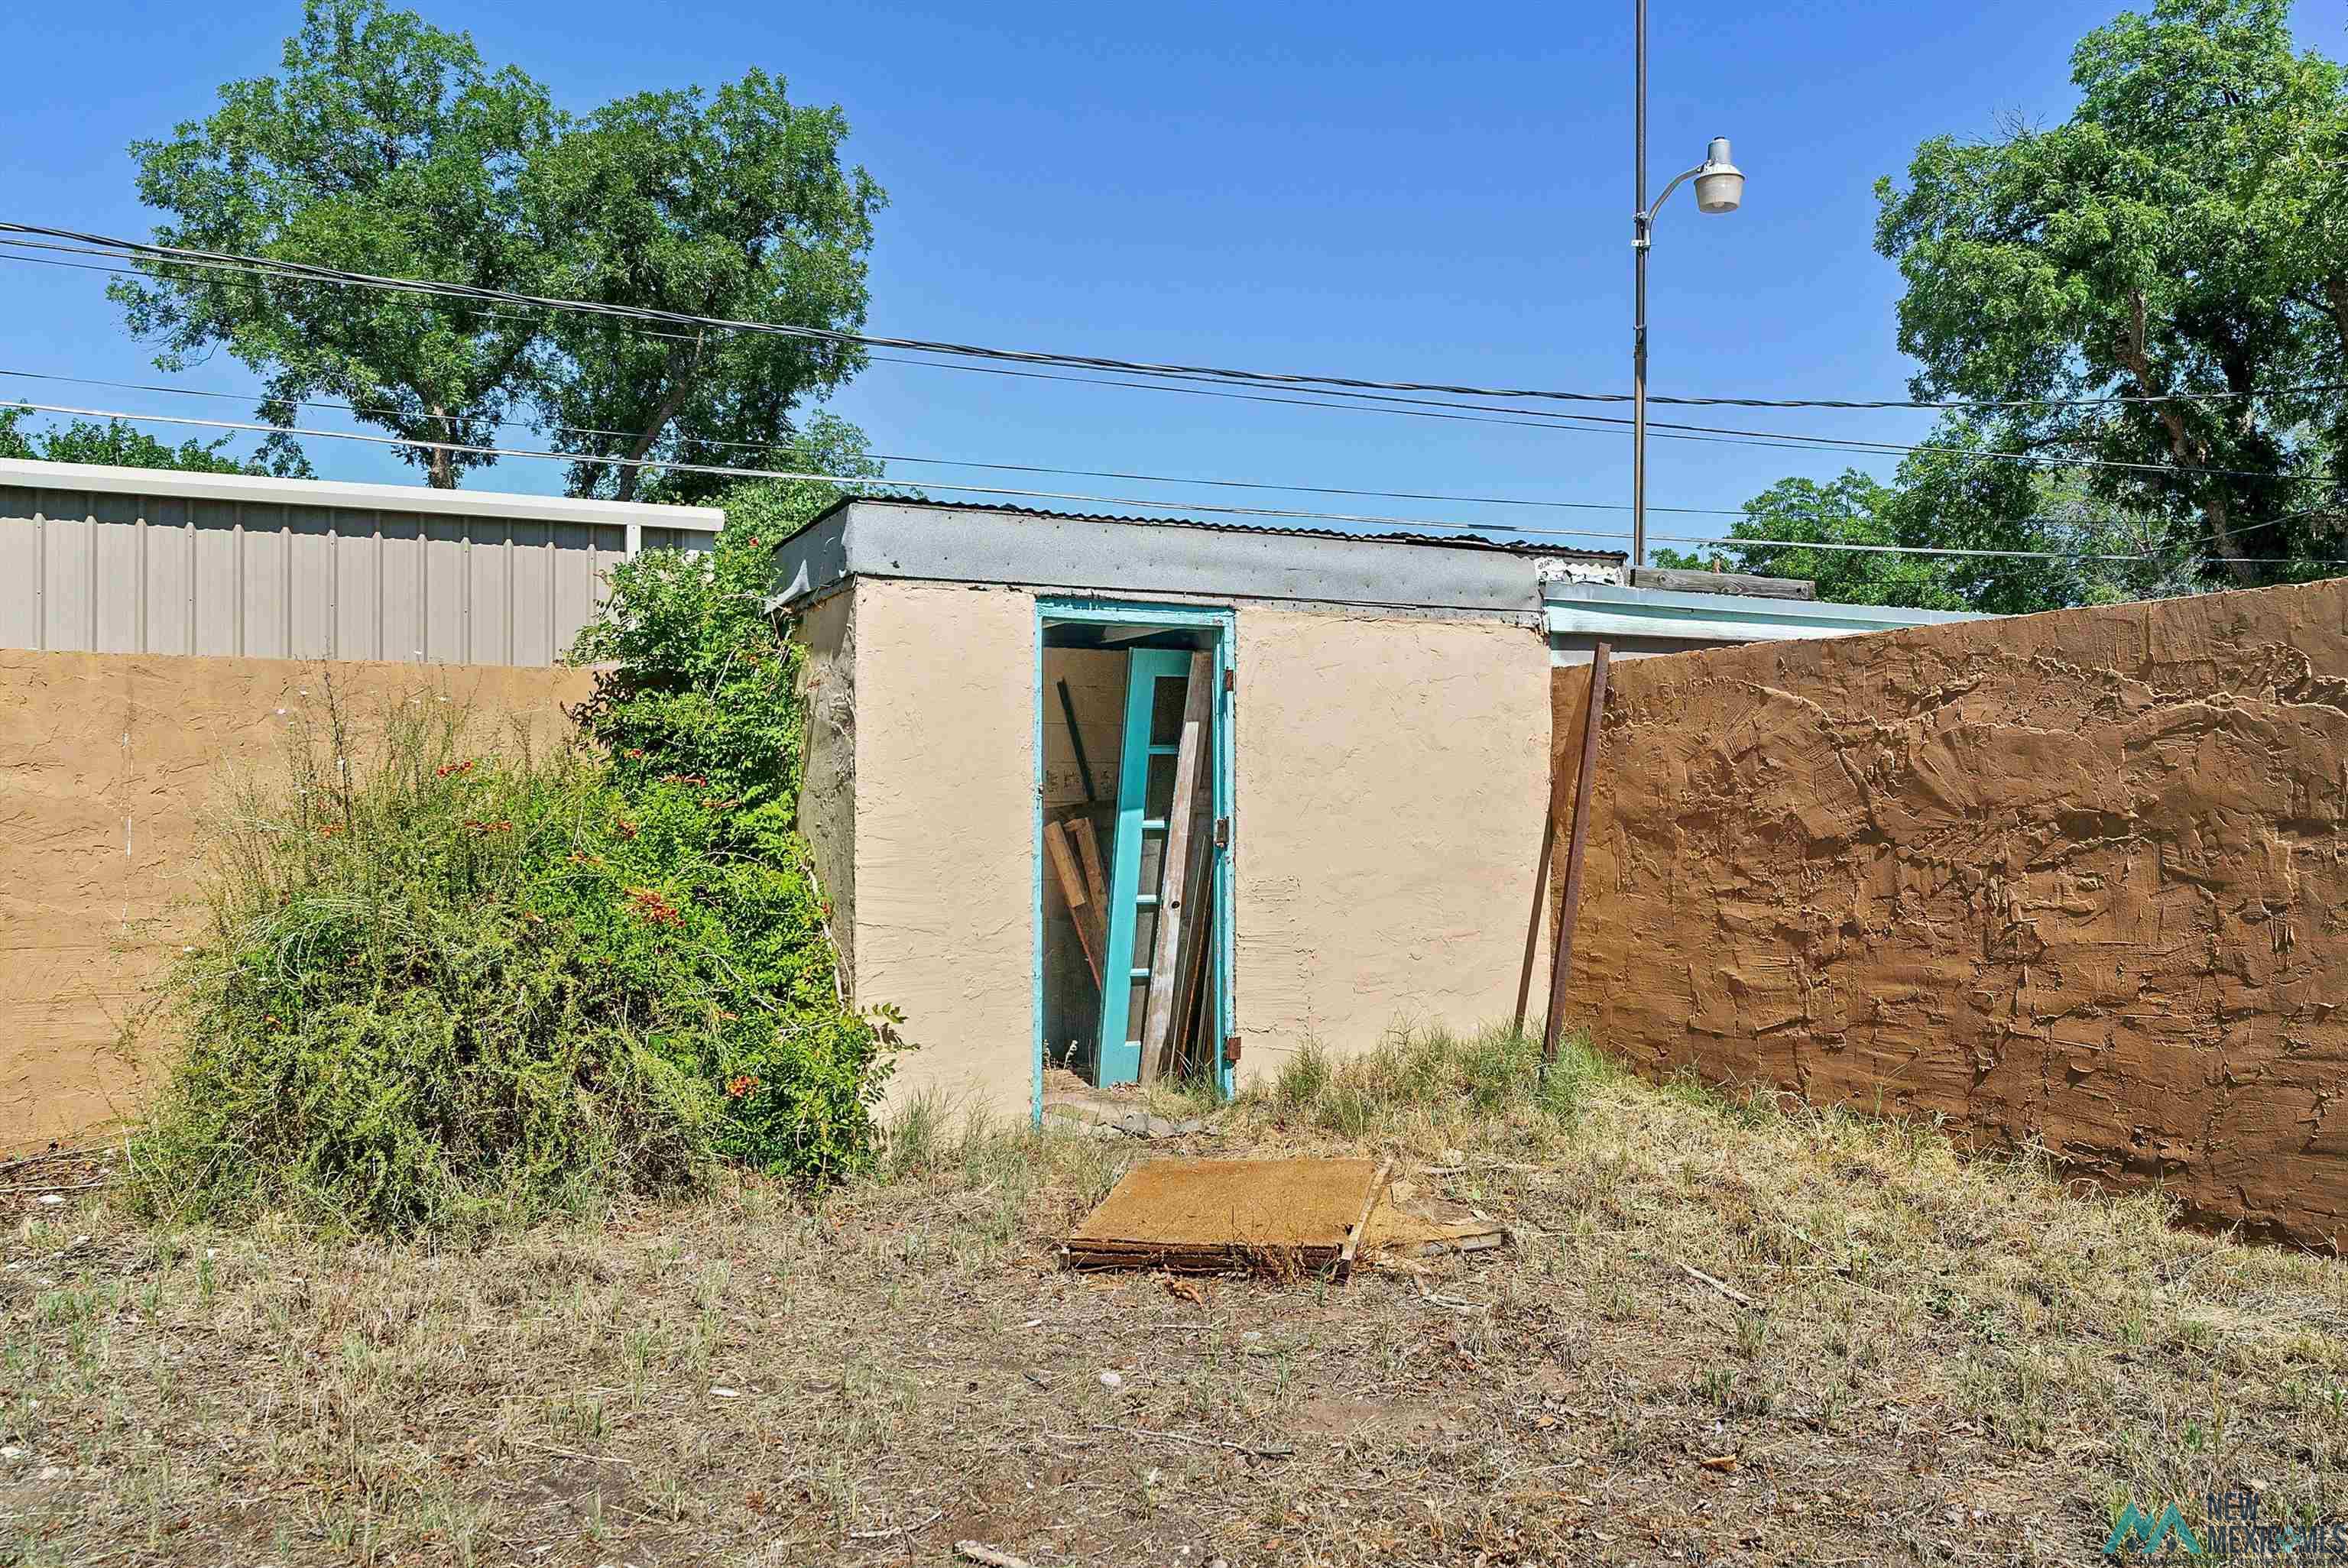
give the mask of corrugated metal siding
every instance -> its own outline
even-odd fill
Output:
[[[0,646],[27,649],[548,666],[557,661],[602,598],[602,573],[628,553],[626,523],[515,519],[0,486]],[[711,535],[693,529],[645,525],[639,528],[643,548],[707,548]]]

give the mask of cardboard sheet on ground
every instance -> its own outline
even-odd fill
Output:
[[[1346,1269],[1382,1252],[1405,1257],[1499,1245],[1501,1228],[1488,1221],[1432,1214],[1390,1202],[1383,1166],[1367,1159],[1209,1160],[1169,1158],[1143,1162],[1129,1172],[1066,1240],[1066,1255],[1071,1266],[1160,1268],[1184,1272],[1219,1272],[1237,1268],[1287,1270]]]

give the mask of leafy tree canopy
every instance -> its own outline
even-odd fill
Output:
[[[640,94],[603,108],[571,134],[532,176],[539,207],[560,217],[560,296],[833,331],[861,328],[866,308],[865,257],[883,194],[864,169],[842,169],[839,154],[849,129],[839,110],[791,105],[782,84],[755,70],[705,99],[698,90]],[[566,313],[551,322],[539,418],[551,437],[599,456],[773,467],[794,439],[793,406],[838,386],[865,364],[862,350],[829,339],[733,332],[654,336],[623,321]],[[633,497],[644,470],[588,458],[572,468],[572,494]],[[563,427],[613,432],[602,442],[582,442]]]
[[[2348,452],[2348,394],[2296,389],[2348,384],[2348,78],[2334,61],[2293,50],[2285,0],[2159,0],[2147,14],[2127,13],[2085,37],[2072,58],[2081,104],[2069,120],[2050,128],[2016,128],[1991,141],[1935,138],[1918,149],[1904,186],[1880,182],[1877,246],[1903,273],[1899,342],[1923,367],[1910,384],[1921,399],[2135,399],[2086,406],[2024,405],[1954,415],[1901,504],[1939,505],[1942,538],[2034,537],[2049,483],[2023,477],[2021,465],[1961,458],[1968,447],[2097,460],[2116,466],[2073,468],[2066,498],[2143,529],[2167,562],[2207,559],[2206,575],[2240,586],[2316,574],[2309,557],[2336,556]],[[2042,568],[2038,590],[2062,587]]]
[[[314,477],[314,473],[301,451],[289,443],[264,448],[262,454],[240,460],[223,450],[235,437],[226,436],[211,442],[186,441],[176,448],[117,420],[102,424],[78,419],[64,426],[27,432],[21,428],[24,409],[0,409],[0,457],[283,477]]]
[[[838,110],[792,106],[780,81],[756,71],[706,97],[698,90],[637,95],[577,118],[519,67],[489,68],[467,34],[445,32],[380,0],[307,0],[302,28],[285,43],[278,73],[224,85],[214,114],[132,146],[141,199],[166,214],[160,242],[394,276],[841,329],[862,323],[871,219],[885,199],[868,174],[838,162],[847,127]],[[757,467],[791,441],[796,406],[839,384],[860,362],[836,343],[726,333],[686,342],[567,313],[514,311],[164,262],[116,287],[133,329],[162,344],[159,364],[176,369],[222,348],[267,379],[262,417],[288,424],[299,401],[330,397],[403,440],[402,454],[442,487],[495,458],[427,443],[491,446],[507,421],[530,420],[584,458],[571,473],[573,493],[630,494],[638,482],[600,457],[660,457]]]

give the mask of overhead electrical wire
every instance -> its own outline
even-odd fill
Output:
[[[1485,398],[1511,397],[1579,403],[1621,404],[1632,401],[1631,395],[1367,378],[1323,373],[1274,372],[915,339],[553,297],[428,280],[417,280],[195,248],[172,246],[51,226],[0,220],[0,233],[42,236],[129,259],[157,258],[176,264],[261,272],[291,281],[340,283],[495,303],[507,303],[700,328],[760,333],[849,344],[929,352],[961,357],[1162,375],[1192,375],[1254,384],[1434,393]],[[2076,399],[1946,400],[1818,398],[1778,399],[1653,395],[1651,404],[1766,408],[1901,409],[1948,410],[2216,401],[2348,390],[2348,384],[2321,384],[2301,387],[2231,392],[2117,395]],[[73,247],[26,241],[10,241],[67,251]]]
[[[1628,505],[1449,493],[1417,492],[1078,468],[874,452],[869,456],[884,462],[1232,488],[1570,510],[1626,512]],[[242,393],[0,368],[0,377],[251,403],[265,401],[260,393]],[[376,408],[327,400],[294,400],[289,406],[345,412],[363,418],[389,414],[408,417],[441,417],[386,407]],[[491,422],[504,427],[538,429],[581,435],[633,438],[638,433],[556,423],[544,425],[514,418],[499,418]],[[1649,511],[1684,515],[1744,517],[1743,509],[1650,506]],[[679,439],[700,445],[754,451],[772,450],[772,445],[687,436]],[[590,464],[605,460],[582,452],[572,460]]]
[[[952,490],[968,494],[1279,519],[1322,520],[1396,528],[1465,530],[1487,544],[1509,542],[1484,532],[1577,538],[1626,538],[1621,531],[1542,528],[1280,508],[1264,508],[1091,495],[935,481],[912,481],[900,488]],[[355,441],[380,446],[416,446],[464,455],[574,462],[577,455],[554,451],[499,447],[265,424],[51,405],[15,399],[0,399],[0,406],[77,416]],[[1721,548],[1767,547],[1978,558],[2155,562],[2153,555],[1865,545],[1837,542],[1684,536],[1649,536],[1669,542],[1709,545]],[[614,465],[733,477],[812,481],[870,488],[882,482],[867,476],[725,466],[643,459],[608,458]],[[2260,564],[2348,565],[2348,561],[2302,561],[2295,558],[2254,558]],[[1140,524],[1145,519],[1107,519]]]
[[[1621,504],[1426,492],[1415,492],[1078,468],[874,452],[869,456],[886,462],[1214,487],[1572,510],[1622,512],[1630,508]],[[0,368],[2,377],[243,402],[262,402],[262,395]],[[561,424],[539,425],[526,420],[501,418],[492,422],[505,427],[533,428],[593,436],[633,437],[635,433]],[[365,417],[386,413],[415,417],[410,411],[388,408],[374,409],[330,400],[294,400],[290,406],[332,410]],[[1652,506],[1649,511],[1674,515],[1746,518],[1745,509]],[[2013,519],[2022,523],[2130,526],[2137,519],[2029,518]],[[687,436],[681,439],[744,450],[771,450],[759,444]],[[606,459],[582,453],[572,460],[590,464]]]
[[[1240,391],[1210,372],[1153,372],[1153,381],[1133,381],[1094,375],[1064,375],[994,364],[965,364],[873,354],[872,360],[928,368],[1233,399],[1293,406],[1385,413],[1450,421],[1586,433],[1628,434],[1634,421],[1622,416],[1448,402],[1325,385],[1307,385],[1317,398],[1285,397]],[[1956,462],[2000,461],[2054,467],[2213,477],[2271,478],[2292,483],[2324,482],[2319,476],[2030,453],[1953,448],[1931,445],[1650,420],[1647,425],[1653,439],[1741,446],[1766,449],[1844,451],[1866,455],[1936,452]],[[342,278],[289,274],[268,268],[210,262],[169,262],[297,282],[356,287],[388,287],[363,273]],[[1651,398],[1653,402],[1701,403],[1766,407],[1841,407],[1900,406],[1818,400],[1773,404],[1754,400]],[[0,251],[2,259],[135,276],[152,276],[140,269],[95,267]],[[513,312],[471,312],[502,319],[528,319]],[[736,323],[707,317],[706,325],[732,331]],[[696,341],[693,334],[646,333],[677,341]],[[454,423],[464,415],[419,415]],[[35,243],[0,239],[0,246]],[[113,256],[109,251],[88,251],[79,253]],[[942,345],[930,352],[953,353]]]

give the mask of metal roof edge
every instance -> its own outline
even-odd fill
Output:
[[[1545,586],[1544,614],[1550,634],[1652,636],[1729,643],[1831,637],[1995,618],[1977,612],[1947,611],[1618,588],[1604,585],[1557,583]]]
[[[1509,528],[1495,525],[1491,534],[1463,533],[1456,537],[1415,532],[1398,528],[1379,531],[1313,527],[1301,521],[1197,518],[1178,514],[1154,515],[1065,511],[1004,502],[942,501],[913,496],[884,494],[848,494],[838,498],[780,541],[783,546],[860,507],[907,507],[959,514],[982,514],[1041,522],[1112,523],[1128,526],[1224,533],[1241,537],[1291,537],[1347,544],[1362,542],[1507,554],[1528,559],[1566,559],[1620,569],[1627,560],[1627,552],[1590,548],[1510,537]]]
[[[1618,587],[1612,585],[1559,581],[1544,585],[1544,599],[1550,604],[1574,604],[1623,614],[1692,617],[1720,621],[1863,623],[1890,629],[1994,619],[1982,612],[1938,610],[1823,601]]]
[[[725,523],[723,508],[409,486],[211,474],[169,469],[0,458],[0,486],[41,489],[92,491],[279,505],[305,505],[523,520],[599,522],[715,531]]]

